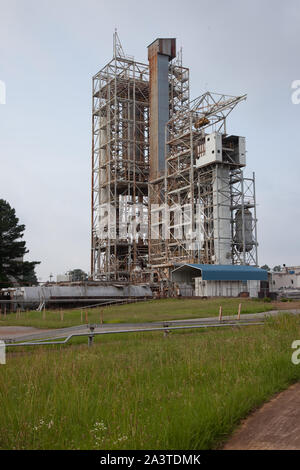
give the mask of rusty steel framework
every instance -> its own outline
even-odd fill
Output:
[[[244,178],[242,167],[246,164],[232,159],[234,139],[239,137],[227,135],[226,119],[236,105],[245,99],[246,95],[237,97],[207,92],[190,102],[189,79],[189,69],[182,66],[182,51],[176,56],[176,39],[158,39],[148,47],[149,65],[134,61],[133,57],[125,55],[118,36],[115,31],[113,59],[93,77],[92,166],[92,227],[91,272],[94,280],[138,282],[167,280],[170,276],[170,269],[179,263],[209,263],[226,264],[248,264],[257,265],[257,244],[255,186],[255,178]],[[216,132],[222,141],[222,161],[200,165],[196,163],[205,155],[206,137]],[[159,122],[163,113],[165,121],[165,149],[161,151],[161,130]],[[136,230],[142,216],[146,226],[146,234]],[[163,86],[166,93],[160,96],[164,104],[160,107],[159,95]],[[128,234],[128,215],[132,231]]]
[[[195,162],[205,153],[205,136],[214,132],[220,133],[226,139],[226,118],[238,103],[244,100],[247,96],[235,97],[207,92],[190,103],[189,107],[179,109],[168,122],[166,128],[166,163],[161,202],[165,204],[164,209],[159,211],[159,216],[155,216],[156,224],[153,233],[156,239],[150,241],[152,267],[157,269],[159,278],[167,278],[169,269],[178,263],[220,263],[217,251],[222,251],[224,244],[231,248],[225,263],[234,264],[248,264],[257,265],[257,243],[254,178],[244,178],[241,164],[233,161],[230,157],[230,143],[226,143],[228,152],[224,151],[224,163],[220,164],[213,163],[197,168]],[[245,210],[254,209],[254,216],[250,220],[252,237],[250,242],[246,242],[245,219]],[[222,230],[225,225],[232,230]],[[221,208],[229,208],[227,212]]]
[[[116,31],[114,37],[114,58],[93,77],[92,170],[92,234],[91,271],[94,279],[117,280],[141,280],[148,257],[147,239],[134,236],[128,237],[121,226],[122,222],[119,216],[121,208],[125,208],[132,218],[133,224],[136,216],[136,204],[147,212],[148,198],[149,151],[149,74],[148,65],[137,62],[131,57],[125,56]]]
[[[163,208],[166,203],[165,197],[166,193],[166,182],[165,171],[157,179],[150,179],[149,184],[149,198],[151,210],[149,212],[149,261],[152,271],[152,275],[156,273],[156,279],[160,280],[168,277],[168,262],[166,265],[165,236],[165,216]],[[190,93],[189,68],[182,66],[182,49],[178,54],[169,64],[169,73],[168,77],[169,85],[169,119],[179,113],[185,113],[189,111]]]
[[[253,172],[252,177],[245,177],[241,169],[237,169],[231,171],[230,180],[231,214],[232,258],[232,264],[252,265],[258,266],[258,254],[257,249],[258,245],[257,234],[256,196],[255,189],[255,173]],[[246,227],[252,236],[252,240],[250,240],[250,244],[248,244],[246,234]],[[247,214],[249,214],[252,210],[253,216],[248,219]],[[240,218],[238,218],[238,214],[242,214]],[[237,238],[237,234],[239,234],[238,240]]]
[[[112,60],[93,77],[92,168],[92,232],[91,271],[93,279],[120,280],[138,282],[150,279],[151,267],[151,258],[152,249],[148,249],[148,237],[131,236],[125,233],[122,226],[121,208],[134,221],[142,219],[136,212],[143,210],[143,219],[147,218],[147,233],[150,222],[150,213],[148,213],[148,203],[161,203],[163,197],[164,178],[163,174],[153,184],[149,184],[149,94],[150,90],[149,75],[149,66],[136,61],[131,57],[125,55],[116,31],[114,37],[114,55]],[[169,86],[169,117],[180,110],[189,108],[189,69],[182,67],[182,51],[170,62],[168,74]],[[113,208],[114,214],[110,213]]]

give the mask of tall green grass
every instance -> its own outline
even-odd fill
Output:
[[[300,378],[300,367],[291,363],[291,342],[300,337],[299,321],[297,317],[283,316],[269,321],[263,326],[257,326],[200,331],[191,330],[171,334],[166,338],[158,332],[100,337],[92,348],[76,344],[60,347],[39,347],[30,351],[17,349],[7,354],[7,365],[0,366],[0,400],[1,406],[0,449],[209,449],[217,447],[233,430],[240,420],[274,394]]]
[[[87,309],[87,319],[88,323],[100,323],[102,317],[105,323],[125,323],[146,322],[217,316],[219,311],[219,306],[222,305],[223,311],[223,315],[230,315],[237,314],[239,302],[243,304],[241,313],[253,313],[272,310],[273,306],[258,300],[231,298],[215,298],[213,299],[165,299],[148,301],[122,305],[116,305],[103,308],[99,308]],[[0,326],[31,326],[41,328],[57,328],[68,327],[81,324],[86,322],[86,310],[74,309],[70,310],[63,310],[63,321],[60,310],[54,310],[42,312],[32,311],[18,314],[14,313],[6,315],[0,315]]]

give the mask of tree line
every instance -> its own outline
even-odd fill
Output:
[[[41,262],[37,261],[24,261],[24,257],[29,251],[26,246],[26,242],[23,240],[25,228],[25,225],[20,223],[15,211],[5,199],[0,199],[0,288],[9,287],[22,284],[23,285],[35,285],[38,283],[35,271],[35,267]]]

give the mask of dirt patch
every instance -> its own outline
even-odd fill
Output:
[[[289,310],[300,309],[300,301],[293,301],[291,302],[272,302],[272,304],[271,304],[274,308],[274,310]]]
[[[297,383],[285,391],[277,395],[270,401],[264,405],[245,420],[225,445],[223,450],[300,450],[300,383]]]

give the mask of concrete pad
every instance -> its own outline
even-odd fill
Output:
[[[239,428],[229,440],[223,448],[225,450],[300,450],[300,383],[298,383],[277,395],[246,419]]]

